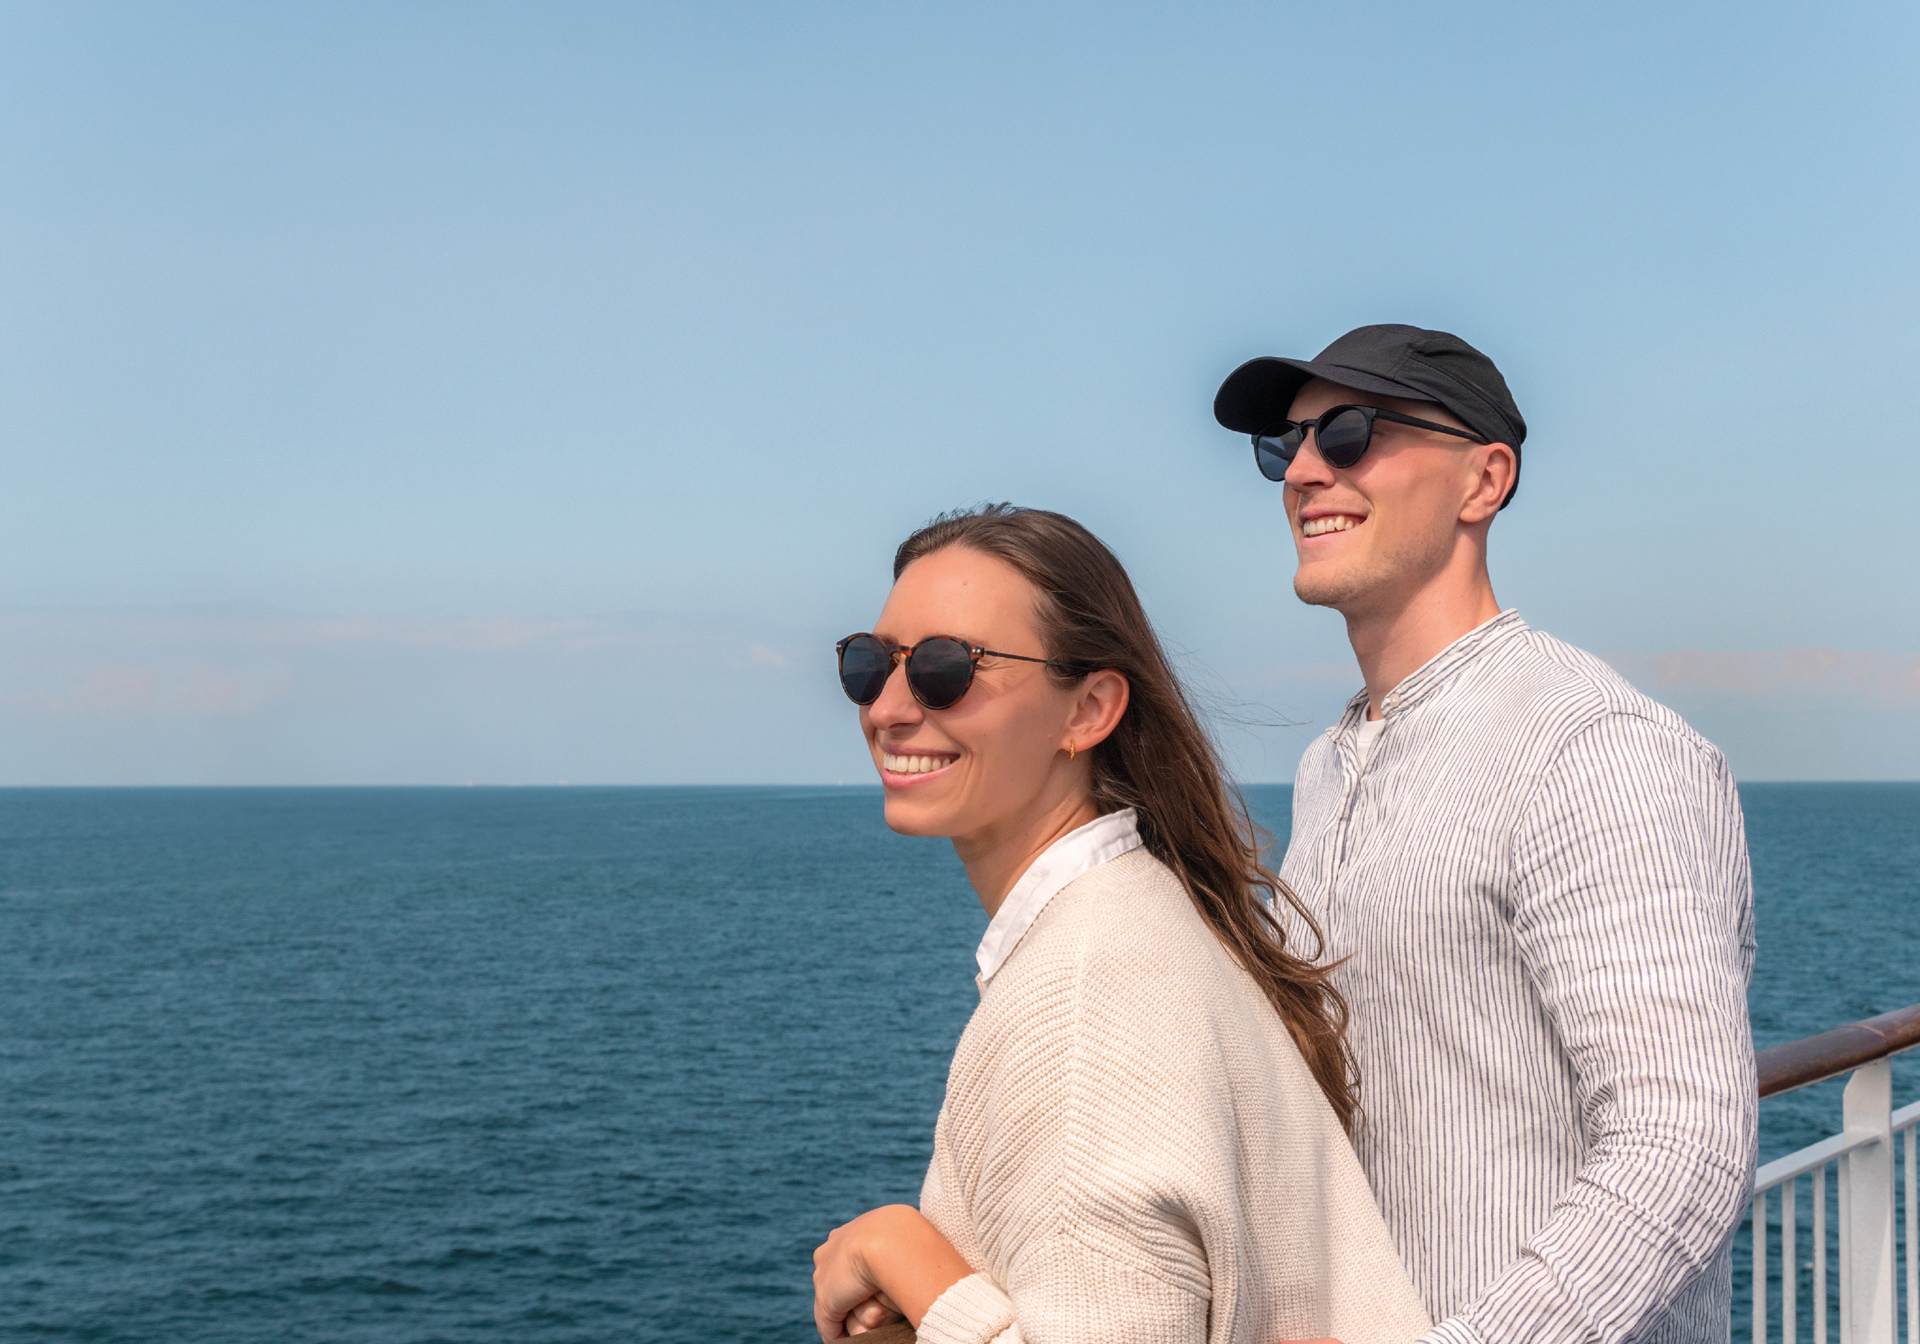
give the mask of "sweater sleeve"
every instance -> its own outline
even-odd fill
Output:
[[[979,1273],[948,1290],[919,1328],[927,1344],[983,1344],[990,1339],[1045,1344],[1138,1341],[1142,1344],[1203,1344],[1209,1337],[1212,1241],[1233,1240],[1236,1142],[1232,1107],[1214,1046],[1181,980],[1127,940],[1100,945],[1039,972],[1030,967],[994,1006],[995,1040],[964,1065],[958,1057],[950,1091],[968,1098],[969,1121],[937,1139],[936,1168],[928,1192],[958,1209],[963,1190],[967,1232],[978,1237]]]
[[[953,1284],[931,1306],[920,1324],[916,1338],[920,1344],[1025,1344],[1015,1322],[1011,1297],[986,1275],[977,1273]]]
[[[917,1336],[921,1344],[1048,1344],[1052,1341],[1137,1341],[1143,1344],[1204,1341],[1208,1334],[1208,1302],[1122,1266],[1056,1237],[1048,1237],[1026,1268],[1029,1275],[1038,1270],[1047,1280],[1017,1288],[1019,1301],[984,1272],[957,1282],[940,1297],[923,1318]]]

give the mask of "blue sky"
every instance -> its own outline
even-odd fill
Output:
[[[1920,303],[1920,12],[1910,5],[637,5],[8,4],[0,17],[0,676],[0,783],[853,782],[871,774],[829,669],[831,640],[872,621],[898,539],[941,508],[1000,498],[1071,512],[1121,553],[1248,779],[1281,779],[1358,682],[1337,616],[1296,603],[1279,496],[1208,412],[1218,379],[1254,353],[1309,354],[1354,324],[1398,320],[1457,331],[1501,363],[1531,424],[1522,492],[1493,532],[1495,590],[1537,625],[1604,655],[1719,741],[1743,778],[1920,778],[1920,436],[1910,408]]]

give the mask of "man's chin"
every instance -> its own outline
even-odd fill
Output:
[[[1323,573],[1310,569],[1296,571],[1293,587],[1297,597],[1305,604],[1343,609],[1359,596],[1362,585],[1355,582],[1352,576]]]

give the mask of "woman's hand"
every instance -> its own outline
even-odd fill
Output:
[[[904,1320],[904,1315],[881,1293],[868,1299],[851,1310],[842,1324],[848,1336],[857,1336],[892,1322]]]
[[[927,1310],[945,1290],[974,1271],[920,1211],[901,1204],[875,1209],[834,1230],[815,1253],[815,1322],[823,1341],[831,1341],[876,1327],[897,1312],[917,1329]]]

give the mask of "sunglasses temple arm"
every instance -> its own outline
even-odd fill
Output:
[[[977,650],[981,656],[995,657],[1044,665],[1066,667],[1067,665],[1059,660],[1007,654],[987,649]]]
[[[1376,417],[1399,423],[1415,426],[1473,440],[1482,444],[1491,442],[1476,432],[1463,430],[1377,408],[1372,408]]]

